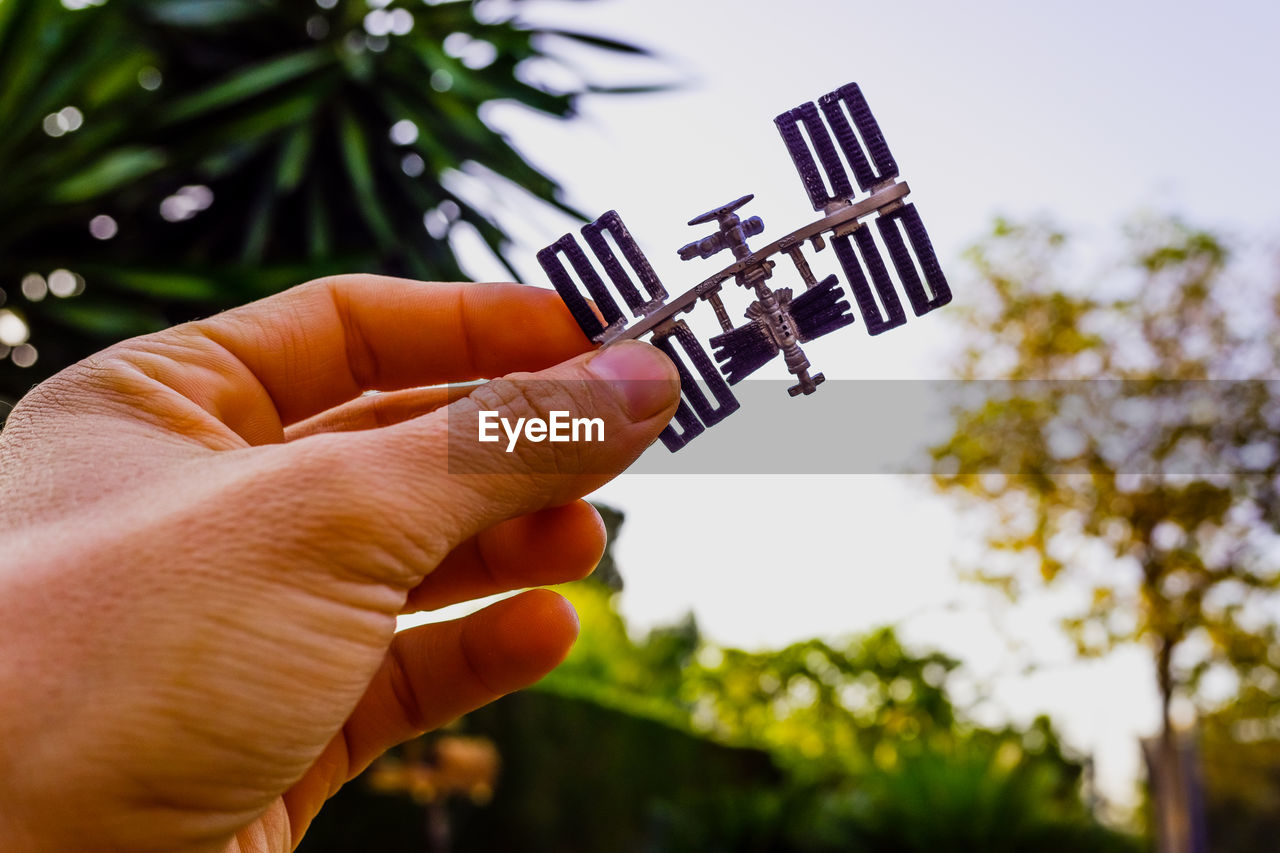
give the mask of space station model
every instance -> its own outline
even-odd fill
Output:
[[[754,250],[747,241],[764,233],[764,223],[757,215],[743,220],[737,212],[755,197],[750,194],[689,220],[689,226],[715,225],[716,231],[679,249],[681,260],[708,259],[728,250],[733,261],[673,299],[615,210],[609,211],[580,230],[597,268],[572,233],[540,251],[537,259],[586,337],[602,345],[646,336],[676,364],[681,382],[681,400],[673,420],[659,437],[672,453],[740,407],[730,388],[780,354],[796,382],[788,391],[793,396],[813,393],[825,377],[813,371],[801,345],[856,322],[844,285],[848,286],[868,334],[875,336],[907,322],[897,287],[904,291],[915,315],[922,315],[950,302],[951,293],[916,207],[905,200],[909,190],[858,85],[852,83],[779,115],[774,121],[819,219]],[[723,331],[708,340],[715,362],[681,316],[701,303],[709,303]],[[844,275],[843,286],[835,273],[818,281],[805,254],[822,252],[828,242]],[[721,295],[730,280],[754,297],[736,327]],[[772,287],[777,256],[786,256],[794,270],[793,286]],[[880,246],[886,249],[898,282],[884,262]]]

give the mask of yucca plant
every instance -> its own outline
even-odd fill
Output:
[[[525,25],[518,13],[537,0],[441,0],[62,0],[0,0],[0,287],[6,299],[0,315],[0,395],[12,400],[40,379],[115,340],[228,307],[317,275],[343,271],[373,271],[417,277],[455,279],[463,275],[444,235],[459,222],[472,226],[496,256],[506,264],[509,239],[485,204],[460,191],[456,173],[466,173],[569,213],[555,180],[529,164],[501,133],[485,122],[485,105],[502,100],[565,119],[585,92],[649,91],[647,86],[603,89],[584,81],[557,92],[533,81],[538,63],[552,64],[570,41],[597,50],[644,57],[644,49],[604,37]]]

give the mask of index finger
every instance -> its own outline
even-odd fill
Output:
[[[493,377],[516,371],[538,371],[592,348],[555,292],[518,284],[503,283],[477,284],[420,282],[372,275],[345,275],[317,280],[191,325],[191,329],[218,344],[248,369],[268,393],[285,425],[331,408],[369,390],[389,390]]]

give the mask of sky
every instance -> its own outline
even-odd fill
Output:
[[[602,82],[680,81],[679,88],[657,95],[585,98],[578,119],[560,123],[499,106],[486,117],[567,188],[567,200],[592,215],[617,208],[671,292],[683,291],[711,270],[683,265],[674,249],[702,235],[683,225],[690,217],[749,192],[757,196],[744,213],[763,216],[768,240],[816,219],[771,122],[774,115],[854,80],[860,84],[911,189],[960,305],[966,301],[963,249],[989,230],[994,217],[1050,217],[1101,248],[1126,221],[1145,211],[1174,213],[1247,245],[1268,246],[1280,233],[1277,85],[1280,81],[1280,6],[1261,2],[1087,2],[869,3],[834,0],[601,0],[597,1],[520,3],[527,18],[651,46],[661,62],[603,61],[566,48],[584,74]],[[930,492],[925,477],[696,475],[624,475],[591,496],[628,514],[615,551],[627,585],[619,605],[639,630],[693,613],[710,641],[749,648],[775,647],[813,635],[838,636],[892,623],[918,648],[939,648],[963,659],[966,671],[954,686],[959,702],[984,696],[974,714],[991,723],[1050,713],[1073,747],[1095,757],[1102,792],[1117,803],[1131,802],[1140,767],[1136,739],[1157,730],[1156,689],[1143,650],[1129,648],[1101,662],[1078,663],[1054,623],[1079,593],[1067,588],[1010,610],[985,591],[957,580],[956,566],[979,555],[980,524]],[[949,330],[942,309],[873,340],[857,326],[805,348],[828,379],[946,377]],[[490,192],[522,246],[524,280],[546,284],[532,254],[576,225],[509,192],[472,182],[467,192]],[[795,413],[769,413],[769,446],[805,440],[804,401],[776,403]],[[453,236],[467,269],[477,280],[506,277],[464,233]],[[532,71],[551,83],[563,79],[564,70],[549,66]],[[865,412],[849,412],[851,442]]]

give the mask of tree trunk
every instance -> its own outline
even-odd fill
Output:
[[[1145,750],[1153,800],[1153,813],[1158,853],[1199,853],[1202,848],[1194,828],[1197,823],[1193,815],[1198,797],[1194,797],[1194,768],[1186,761],[1171,723],[1170,710],[1173,690],[1172,655],[1175,642],[1166,637],[1159,640],[1156,664],[1161,707],[1161,730],[1154,744],[1148,743]]]

